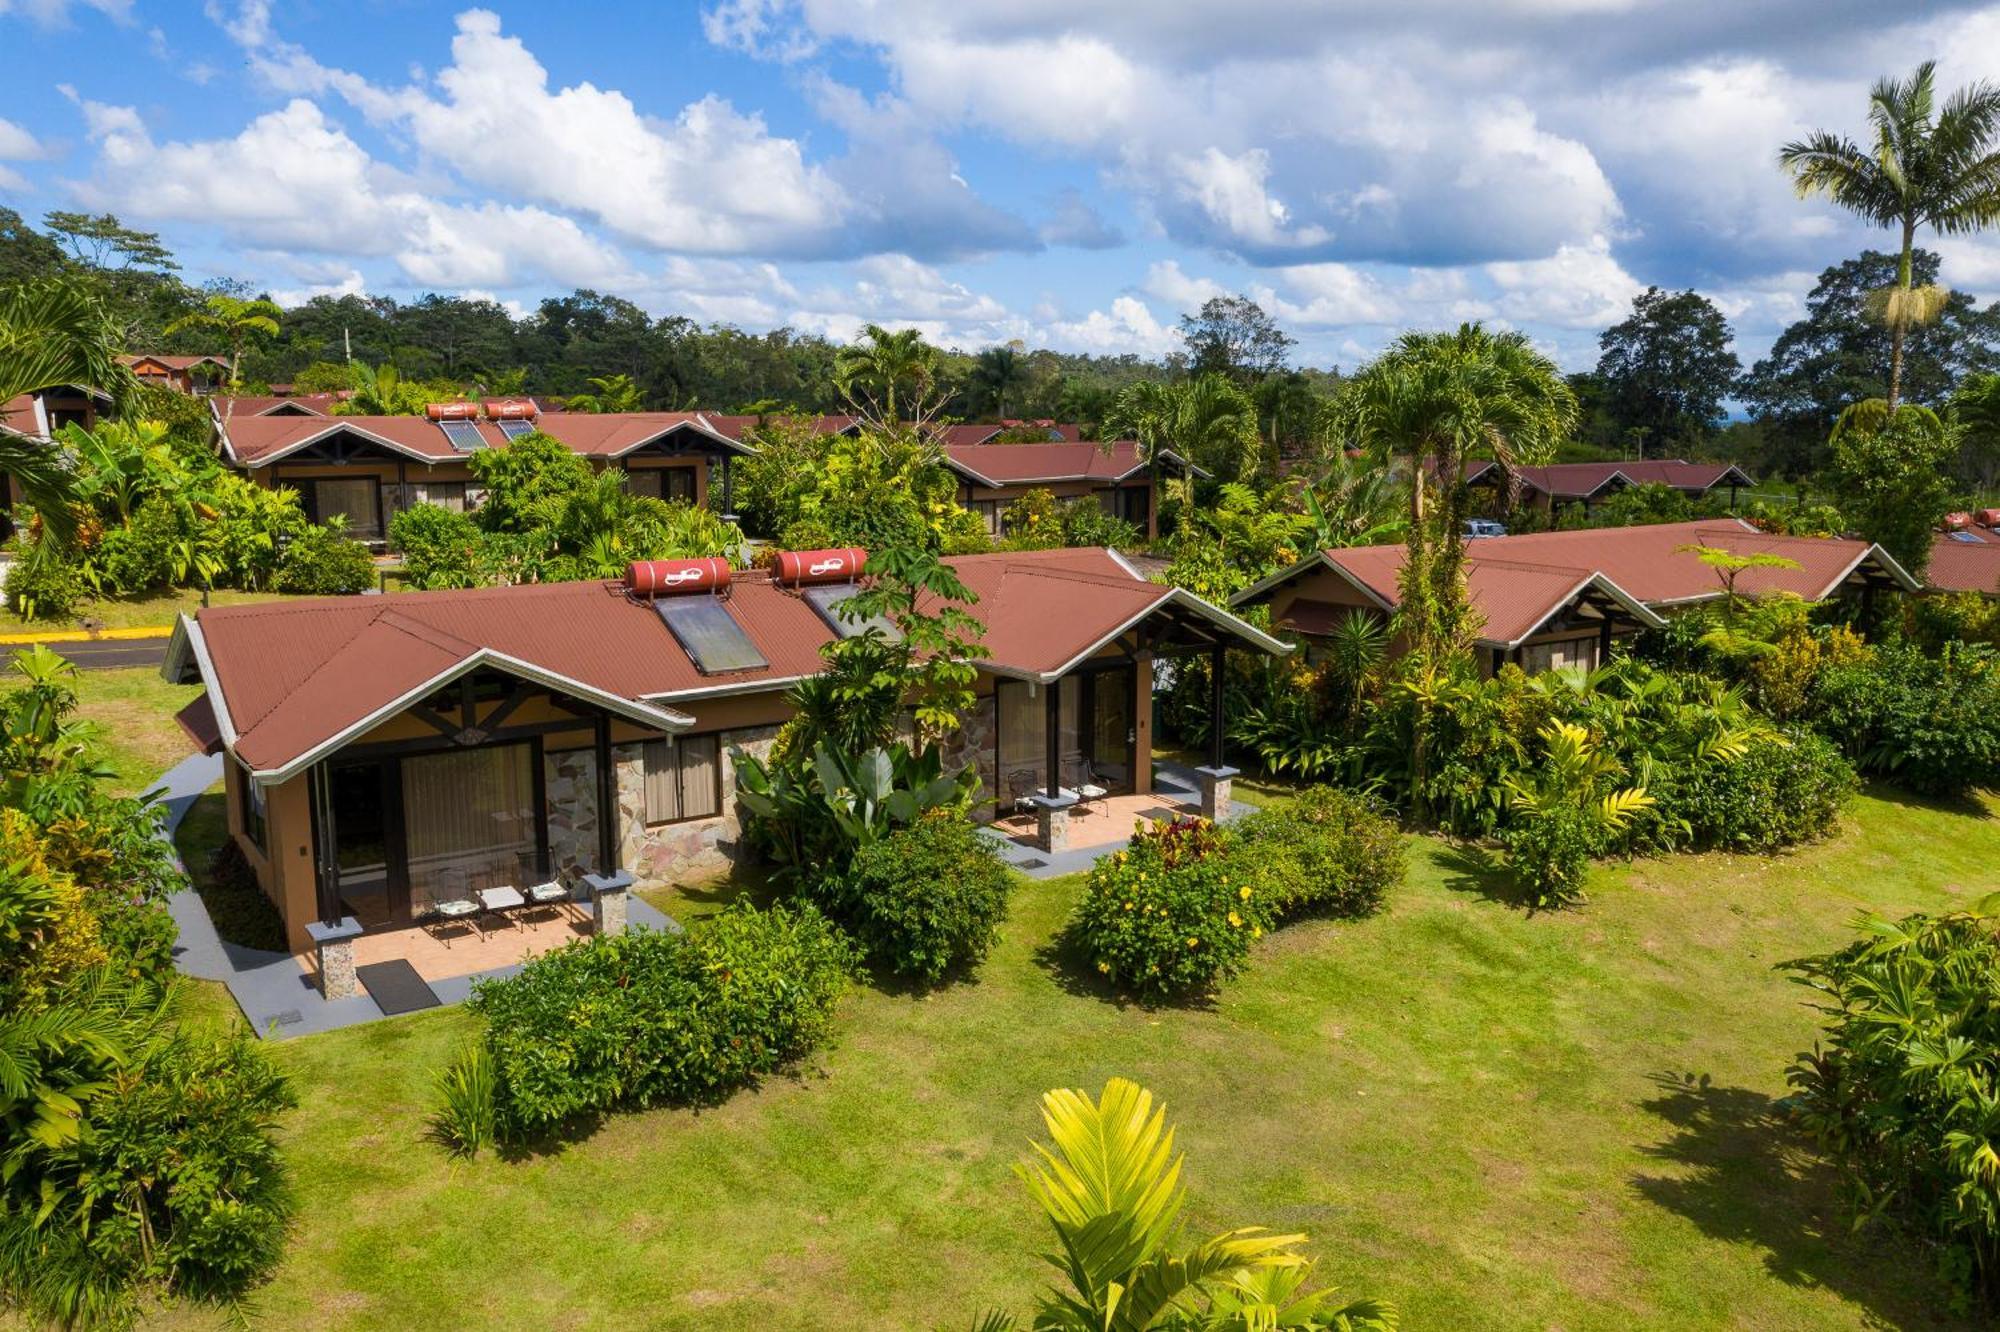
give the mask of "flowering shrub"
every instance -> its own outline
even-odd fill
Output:
[[[1101,859],[1091,872],[1072,926],[1093,967],[1120,987],[1151,998],[1172,998],[1200,992],[1240,973],[1252,942],[1268,924],[1263,901],[1220,852],[1221,842],[1212,826],[1199,819],[1141,829],[1127,849]]]

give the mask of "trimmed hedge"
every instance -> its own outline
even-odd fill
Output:
[[[484,1044],[492,1065],[493,1124],[500,1140],[521,1140],[589,1114],[659,1105],[712,1102],[826,1043],[835,1006],[855,966],[852,945],[811,907],[758,910],[742,903],[688,934],[640,931],[575,943],[535,959],[514,977],[479,984],[469,1006],[488,1021]]]
[[[1648,789],[1657,801],[1657,822],[1683,830],[1691,846],[1758,853],[1821,839],[1833,831],[1841,809],[1860,784],[1854,768],[1831,741],[1803,727],[1788,728],[1779,739],[1756,742],[1740,759],[1688,766]]]

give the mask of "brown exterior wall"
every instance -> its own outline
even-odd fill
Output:
[[[1116,492],[1122,490],[1146,492],[1148,522],[1145,534],[1149,539],[1157,534],[1157,495],[1151,494],[1151,480],[1143,479],[1117,485],[1100,481],[1078,481],[1055,483],[1025,483],[988,487],[966,483],[961,485],[959,495],[961,505],[969,508],[990,503],[994,506],[988,530],[998,536],[1001,517],[1010,503],[1036,490],[1048,490],[1059,502],[1093,496],[1109,506]]]

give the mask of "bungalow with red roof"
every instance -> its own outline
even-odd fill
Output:
[[[726,512],[732,501],[732,460],[750,450],[697,412],[577,413],[541,414],[531,400],[493,400],[482,403],[435,404],[425,416],[216,415],[222,458],[262,484],[296,488],[308,515],[316,520],[343,514],[357,540],[381,542],[396,511],[423,502],[461,510],[478,505],[481,494],[467,461],[470,455],[537,431],[560,442],[601,469],[617,466],[626,472],[630,490],[656,498],[704,503],[714,472]]]
[[[1736,579],[1739,596],[1788,594],[1815,601],[1838,595],[1871,596],[1876,590],[1920,591],[1921,586],[1881,547],[1864,541],[1775,535],[1738,520],[1705,520],[1683,523],[1523,534],[1467,543],[1467,584],[1472,603],[1484,620],[1477,639],[1486,671],[1511,661],[1530,672],[1565,666],[1596,667],[1607,662],[1616,638],[1665,623],[1662,617],[1680,607],[1716,600],[1727,594],[1716,571],[1683,546],[1702,545],[1739,553],[1782,555],[1799,567],[1748,569]],[[1387,619],[1399,605],[1398,577],[1406,550],[1401,544],[1326,550],[1267,578],[1233,598],[1233,606],[1270,605],[1273,625],[1310,640],[1327,636],[1353,611]]]
[[[1725,487],[1733,509],[1739,489],[1754,486],[1754,480],[1734,464],[1692,462],[1674,459],[1618,462],[1586,462],[1515,468],[1524,497],[1544,510],[1566,503],[1579,503],[1588,508],[1626,487],[1648,484],[1664,485],[1693,499],[1702,499]],[[1495,461],[1485,460],[1467,466],[1466,484],[1497,489],[1504,481],[1504,473]]]
[[[1156,536],[1158,504],[1153,470],[1145,463],[1137,442],[951,443],[947,435],[944,464],[960,477],[959,503],[981,515],[990,534],[1000,535],[1006,506],[1032,491],[1045,488],[1059,499],[1093,498],[1111,515],[1135,526],[1149,538]],[[1164,472],[1204,474],[1170,451],[1162,451],[1159,461]]]
[[[93,430],[100,415],[110,409],[113,401],[109,394],[95,389],[65,386],[17,396],[0,404],[0,433],[19,436],[42,443],[50,443],[55,432],[72,423]],[[8,475],[0,493],[0,540],[12,535],[12,510],[23,498],[17,482]]]
[[[765,755],[791,710],[786,691],[823,667],[822,646],[864,629],[838,614],[866,552],[850,550],[793,554],[774,571],[732,572],[722,560],[635,564],[627,579],[290,601],[203,610],[178,622],[162,672],[169,680],[206,686],[179,719],[204,752],[226,755],[228,829],[283,919],[292,950],[334,949],[318,968],[330,995],[352,985],[339,951],[363,932],[390,932],[458,913],[567,871],[588,887],[599,926],[614,929],[624,890],[727,866],[742,849],[731,752]],[[949,765],[978,771],[989,813],[1033,806],[1043,847],[1062,850],[1076,797],[1152,791],[1152,678],[1155,661],[1240,647],[1281,654],[1287,646],[1186,591],[1144,581],[1114,552],[1100,548],[966,556],[953,560],[984,630],[976,704],[947,746]],[[1226,810],[1230,775],[1217,756],[1203,779],[1203,806]]]
[[[197,355],[127,354],[118,358],[140,383],[169,388],[185,393],[209,393],[230,375],[230,361],[226,356]]]
[[[1976,513],[1955,513],[1947,516],[1943,530],[1935,534],[1925,582],[1932,591],[1973,591],[1989,597],[2000,597],[2000,510],[1986,509]]]

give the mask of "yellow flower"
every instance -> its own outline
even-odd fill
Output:
[[[1263,932],[1261,927],[1253,927],[1252,931],[1253,939],[1260,938]]]
[[[1229,924],[1233,927],[1241,928],[1243,922],[1239,914],[1232,910],[1227,917]]]
[[[1127,901],[1124,906],[1124,910],[1131,911],[1135,908],[1135,904],[1131,901]]]
[[[1108,962],[1100,961],[1097,965],[1099,972],[1108,974],[1110,967]]]
[[[1252,889],[1248,886],[1244,886],[1239,889],[1239,898],[1247,902],[1252,896]]]
[[[1191,949],[1197,948],[1199,944],[1199,938],[1190,936],[1188,940],[1188,947]]]

